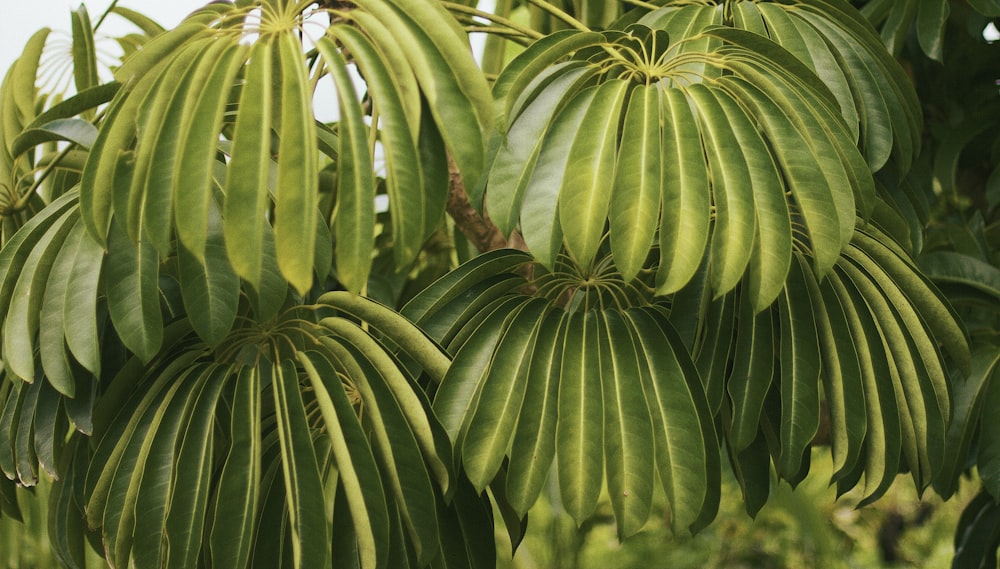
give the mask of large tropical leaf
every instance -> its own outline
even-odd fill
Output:
[[[797,250],[778,302],[760,312],[754,305],[749,275],[732,292],[719,299],[697,279],[667,302],[651,295],[652,271],[637,281],[624,281],[611,262],[611,248],[605,244],[600,272],[589,276],[565,257],[553,273],[539,265],[517,268],[530,260],[522,252],[498,251],[474,260],[431,287],[404,309],[428,324],[456,356],[434,398],[434,408],[458,449],[472,483],[482,489],[494,481],[505,458],[510,463],[503,477],[512,506],[523,515],[539,495],[542,480],[555,462],[562,505],[580,522],[591,515],[602,486],[606,484],[622,537],[640,529],[650,511],[632,496],[649,496],[649,463],[635,458],[655,448],[655,463],[677,529],[697,530],[714,518],[719,447],[713,418],[722,408],[732,416],[723,433],[735,457],[734,470],[748,485],[767,463],[749,458],[767,437],[776,473],[795,485],[809,472],[808,454],[821,423],[827,423],[838,488],[843,493],[863,482],[866,501],[882,495],[900,471],[909,471],[921,491],[937,477],[951,476],[944,434],[952,416],[952,389],[943,353],[962,368],[970,363],[968,340],[950,305],[890,238],[871,227],[857,232],[824,279],[817,275],[808,250]],[[509,273],[534,272],[531,289],[512,290],[520,278],[506,283],[485,267]],[[690,328],[694,318],[692,342],[686,343],[677,330]],[[692,313],[689,304],[708,307]]]
[[[849,130],[858,142],[873,171],[881,169],[892,154],[902,171],[908,171],[915,156],[919,153],[922,118],[913,88],[899,64],[885,51],[876,32],[854,9],[842,2],[825,0],[775,2],[712,2],[696,5],[681,1],[669,2],[641,17],[630,15],[628,21],[636,21],[668,32],[673,43],[689,38],[697,44],[697,37],[707,24],[723,24],[767,37],[787,50],[821,80],[833,95]],[[899,10],[915,11],[917,2],[898,2]],[[926,20],[939,17],[924,13]],[[934,11],[928,6],[923,12]],[[900,38],[886,41],[898,42]]]
[[[218,185],[223,189],[222,226],[229,263],[258,295],[265,284],[267,237],[272,225],[275,257],[282,276],[302,295],[311,288],[324,261],[317,262],[317,236],[315,219],[320,203],[318,182],[320,166],[308,63],[302,49],[298,26],[324,11],[307,2],[290,2],[264,10],[255,22],[252,7],[221,3],[206,6],[129,58],[116,73],[125,86],[112,103],[95,141],[83,177],[81,211],[90,235],[106,245],[114,217],[135,242],[147,238],[162,256],[169,254],[175,236],[196,260],[205,263],[211,201]],[[444,151],[453,156],[466,185],[474,185],[483,168],[484,132],[492,107],[485,82],[476,71],[465,41],[449,26],[439,27],[451,17],[433,2],[379,2],[365,2],[318,42],[320,58],[335,79],[344,120],[338,166],[344,169],[331,220],[337,239],[337,268],[353,291],[364,289],[371,261],[374,187],[373,138],[363,126],[360,101],[348,76],[343,50],[350,48],[352,62],[369,81],[377,129],[383,130],[397,264],[404,266],[413,260],[443,214],[449,181]],[[409,36],[413,49],[402,50],[388,38]],[[118,155],[126,155],[135,168],[123,169]],[[235,116],[224,112],[231,102],[237,103]]]
[[[481,497],[455,492],[461,482],[452,467],[449,442],[408,370],[398,368],[393,353],[396,349],[427,365],[426,372],[439,381],[449,358],[405,319],[361,297],[333,294],[312,308],[294,308],[280,316],[276,334],[238,325],[215,350],[203,343],[184,321],[168,327],[164,350],[147,366],[133,360],[118,373],[98,403],[104,412],[94,431],[95,442],[82,489],[88,523],[100,531],[109,562],[115,566],[188,567],[209,554],[221,566],[239,567],[269,562],[267,540],[278,539],[288,548],[291,567],[326,566],[333,557],[363,568],[394,566],[392,528],[402,527],[414,566],[423,566],[439,555],[472,563],[462,543],[442,539],[446,516],[472,516],[467,522],[482,525]],[[351,549],[331,551],[332,520],[349,519],[342,543]],[[36,431],[40,426],[42,397],[25,387],[22,407],[35,409]],[[383,332],[377,339],[348,314],[356,315]],[[58,535],[67,542],[79,536]]]
[[[654,12],[644,21],[657,30],[636,23],[622,32],[564,32],[531,45],[497,80],[494,93],[506,99],[501,144],[487,185],[487,209],[510,231],[518,219],[527,244],[550,269],[562,246],[582,268],[593,265],[608,222],[614,260],[629,281],[643,265],[654,241],[647,228],[658,223],[660,264],[656,283],[658,294],[672,294],[684,286],[707,257],[715,294],[730,292],[747,272],[754,278],[750,293],[758,311],[777,299],[791,263],[793,219],[803,226],[819,274],[828,272],[853,233],[855,214],[867,215],[874,201],[874,184],[850,130],[858,125],[844,122],[837,98],[813,71],[787,51],[755,33],[716,26],[717,8],[688,6],[699,11],[700,25],[676,38]],[[635,161],[649,153],[663,156],[657,168]]]
[[[536,281],[537,295],[497,288],[492,301],[482,305],[470,293],[496,277],[496,270],[514,273],[530,258],[517,251],[503,250],[483,256],[463,266],[416,297],[403,311],[421,310],[421,322],[447,318],[452,329],[442,329],[439,341],[451,336],[455,359],[435,393],[434,408],[460,451],[462,463],[476,488],[485,488],[495,479],[505,458],[510,462],[505,474],[506,496],[521,517],[538,497],[551,466],[555,462],[562,504],[579,523],[592,515],[603,485],[607,484],[622,538],[637,533],[648,519],[656,471],[670,504],[675,529],[697,531],[715,516],[719,490],[719,448],[711,413],[696,366],[661,310],[639,301],[643,294],[615,291],[624,284],[614,272],[573,298],[567,297],[564,280],[574,281],[580,275],[547,273]]]

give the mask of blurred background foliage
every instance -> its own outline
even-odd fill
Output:
[[[724,469],[722,502],[717,520],[697,535],[673,535],[665,518],[653,516],[642,533],[619,543],[610,504],[605,496],[596,516],[578,531],[570,516],[559,507],[557,488],[553,484],[529,513],[529,528],[512,559],[507,534],[498,527],[498,569],[799,569],[807,567],[830,569],[888,569],[949,567],[954,553],[954,532],[963,509],[973,498],[980,486],[974,474],[962,480],[958,493],[947,503],[930,491],[918,498],[910,479],[901,476],[881,500],[859,509],[857,491],[837,498],[835,487],[828,484],[832,464],[827,449],[814,448],[812,472],[794,491],[787,483],[773,483],[772,496],[754,519],[747,515],[737,481]],[[8,517],[0,518],[0,569],[44,569],[60,567],[49,546],[45,505],[51,482],[45,476],[34,490],[17,489],[23,523]],[[87,548],[86,569],[105,568],[108,564],[91,548]],[[655,507],[665,509],[665,500],[660,494]]]
[[[507,552],[501,552],[498,568],[505,569],[797,569],[805,568],[846,569],[934,568],[950,566],[954,552],[954,531],[964,507],[971,501],[979,487],[974,475],[963,480],[956,495],[946,503],[930,490],[919,498],[910,480],[901,476],[883,498],[859,510],[859,492],[851,492],[837,499],[835,486],[827,484],[832,471],[828,449],[814,449],[812,472],[794,491],[786,482],[772,482],[772,496],[754,519],[746,514],[738,483],[725,468],[721,506],[717,521],[696,535],[672,535],[667,519],[653,517],[643,532],[619,544],[609,502],[602,500],[601,513],[578,531],[572,520],[552,497],[559,495],[554,487],[529,513],[529,529],[512,560]],[[657,508],[664,508],[664,498],[659,495]],[[504,543],[505,535],[498,534],[498,543]]]

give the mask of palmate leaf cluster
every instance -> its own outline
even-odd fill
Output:
[[[242,0],[209,4],[167,31],[129,10],[112,9],[140,31],[119,41],[127,55],[104,71],[94,49],[94,25],[83,8],[73,13],[73,96],[42,88],[44,31],[33,37],[0,88],[0,357],[0,514],[18,516],[14,485],[33,486],[43,474],[56,480],[50,499],[53,547],[66,566],[79,566],[91,546],[114,567],[492,567],[496,527],[518,544],[529,509],[547,491],[581,524],[609,499],[621,539],[642,530],[661,491],[674,532],[698,532],[717,515],[723,464],[731,465],[752,515],[765,503],[775,476],[796,485],[808,474],[811,446],[829,444],[838,493],[858,488],[865,503],[878,499],[900,474],[949,496],[975,451],[987,486],[996,496],[995,440],[979,417],[995,398],[995,312],[976,311],[998,296],[991,220],[999,200],[987,191],[978,224],[960,224],[971,135],[953,134],[927,106],[947,114],[985,100],[974,120],[996,125],[987,91],[934,93],[933,61],[955,56],[939,45],[949,21],[947,8],[870,2],[860,11],[843,0],[607,2],[499,2],[494,13],[432,0],[363,0],[347,3]],[[477,252],[460,234],[471,217],[520,248]],[[915,9],[919,59],[900,65],[901,33]],[[468,31],[492,31],[480,68],[470,50]],[[443,235],[467,262],[434,266]],[[959,551],[970,558],[992,551],[995,541],[973,537]],[[338,118],[323,123],[311,109],[334,103]],[[336,101],[320,101],[320,82],[334,86]],[[992,2],[968,3],[977,13],[989,16]],[[966,536],[988,531],[970,521]]]

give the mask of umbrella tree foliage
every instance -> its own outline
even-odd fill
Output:
[[[998,212],[996,51],[980,35],[997,2],[660,1],[497,2],[491,11],[438,0],[244,1],[210,3],[167,31],[127,8],[110,9],[139,30],[118,40],[125,55],[104,70],[94,47],[96,26],[83,7],[73,13],[72,90],[46,80],[44,29],[32,38],[0,87],[1,240],[0,513],[18,517],[14,485],[33,486],[44,473],[56,480],[49,501],[53,548],[66,566],[81,566],[86,546],[99,550],[111,566],[486,567],[494,565],[494,526],[503,526],[516,546],[529,509],[552,478],[563,506],[581,524],[607,495],[622,539],[643,529],[659,485],[675,532],[700,530],[716,517],[723,464],[735,472],[751,514],[766,502],[774,475],[795,485],[808,474],[811,446],[829,445],[838,489],[876,500],[900,474],[949,496],[972,456],[978,459],[984,491],[955,538],[962,562],[994,556],[997,477],[994,428],[978,418],[995,401]],[[489,33],[478,61],[470,48],[469,33]],[[316,118],[323,104],[337,107],[335,120]]]

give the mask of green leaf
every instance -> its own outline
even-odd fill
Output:
[[[917,38],[922,50],[932,59],[943,62],[944,40],[946,24],[950,13],[950,3],[946,0],[926,0],[921,2],[914,2],[917,6],[916,24]]]
[[[391,392],[385,385],[385,379],[358,349],[351,345],[343,346],[332,343],[325,343],[334,352],[342,364],[353,362],[349,376],[358,390],[369,418],[370,435],[385,483],[392,492],[405,528],[420,563],[426,563],[436,554],[439,526],[436,508],[434,487],[418,442],[405,415]]]
[[[157,82],[153,80],[140,81],[132,90],[120,89],[110,104],[96,140],[93,144],[82,174],[79,198],[82,217],[87,225],[88,232],[102,247],[106,245],[113,211],[115,194],[124,190],[127,196],[128,187],[126,182],[131,180],[131,173],[121,171],[121,163],[128,154],[127,149],[132,148],[136,133],[136,125],[140,104]],[[124,216],[127,212],[123,210],[118,213]],[[118,180],[125,177],[129,180]]]
[[[288,283],[281,274],[277,265],[273,231],[271,225],[265,220],[258,220],[262,230],[263,245],[262,256],[259,267],[260,273],[253,279],[248,279],[251,283],[256,281],[256,287],[244,288],[250,301],[258,321],[263,322],[273,319],[281,310],[288,294]]]
[[[4,397],[3,411],[0,415],[0,470],[8,480],[13,480],[17,477],[14,450],[13,437],[16,431],[12,431],[13,425],[17,415],[22,394],[27,392],[27,384],[23,382],[7,382],[0,394]],[[13,517],[20,518],[20,509],[17,505],[16,496],[11,505],[1,502],[5,507],[5,513],[9,511],[16,512]],[[4,494],[2,499],[7,500],[8,495]]]
[[[50,384],[61,393],[71,398],[75,396],[75,384],[65,337],[66,324],[65,311],[69,293],[69,285],[74,267],[82,261],[88,246],[92,244],[78,215],[74,215],[75,221],[59,251],[48,276],[39,312],[39,353],[43,370]],[[69,321],[70,325],[94,331],[93,341],[97,341],[96,323],[97,315],[93,313],[83,317],[78,321]],[[90,290],[96,296],[96,286]]]
[[[198,90],[189,92],[180,123],[179,140],[173,174],[174,229],[179,242],[199,260],[204,261],[206,243],[208,239],[209,213],[216,183],[213,177],[213,169],[218,161],[219,136],[231,86],[237,73],[245,62],[249,48],[218,43],[226,48],[214,57],[202,58],[192,84],[200,86]]]
[[[851,184],[835,149],[827,136],[816,130],[822,128],[816,118],[803,111],[794,111],[777,105],[778,100],[785,106],[794,105],[798,98],[795,93],[780,92],[767,94],[751,82],[733,78],[729,83],[741,93],[741,98],[754,106],[768,140],[776,146],[773,155],[781,169],[787,187],[792,193],[798,214],[802,216],[814,253],[814,263],[819,274],[824,274],[836,262],[841,250],[847,243],[853,231],[855,208],[850,192]],[[850,218],[850,232],[844,223]]]
[[[801,255],[796,254],[783,295],[779,299],[780,351],[780,373],[781,413],[779,474],[794,485],[801,480],[800,476],[806,453],[818,429],[820,422],[820,400],[819,395],[820,353],[816,323],[806,279],[809,269]]]
[[[763,405],[774,376],[774,326],[771,310],[766,310],[755,314],[750,302],[742,301],[739,305],[738,326],[731,373],[727,379],[726,384],[732,407],[732,416],[728,439],[732,453],[740,454],[751,446],[758,435],[758,426]]]
[[[709,406],[713,414],[719,411],[724,395],[727,369],[733,347],[733,335],[736,329],[736,295],[731,294],[715,299],[701,308],[702,322],[699,327],[699,339],[692,353],[702,382]]]
[[[436,382],[441,382],[450,364],[449,358],[427,337],[423,331],[397,312],[372,300],[342,291],[333,291],[323,295],[318,299],[319,303],[329,305],[353,315],[382,332],[404,351],[414,358]]]
[[[819,283],[809,278],[810,291],[817,320],[823,369],[822,378],[825,388],[827,411],[830,417],[831,442],[835,481],[853,471],[863,449],[868,425],[862,367],[858,354],[855,338],[851,332],[849,320],[843,307],[840,298],[830,282],[834,276]]]
[[[98,330],[98,298],[100,281],[105,261],[104,249],[88,234],[80,238],[78,248],[70,270],[66,287],[66,295],[63,305],[63,333],[68,347],[77,361],[94,376],[100,376],[102,361]]]
[[[71,569],[78,569],[85,566],[84,516],[76,500],[76,491],[81,486],[87,459],[86,444],[79,444],[83,437],[73,437],[68,444],[66,452],[73,457],[67,463],[66,469],[58,480],[54,481],[50,495],[50,512],[47,529],[52,541],[53,552],[58,560]]]
[[[210,374],[202,365],[175,378],[161,401],[157,402],[145,440],[139,452],[125,498],[123,516],[115,539],[116,547],[115,558],[127,560],[130,549],[137,566],[160,566],[163,562],[162,552],[163,533],[171,489],[171,482],[178,457],[178,448],[183,437],[198,396]]]
[[[977,393],[972,405],[979,405],[987,412],[979,416],[976,409],[970,409],[969,420],[978,419],[979,435],[977,458],[977,466],[983,487],[992,496],[1000,496],[1000,430],[989,414],[995,409],[1000,398],[1000,384],[997,380],[998,374],[997,359],[1000,355],[994,347],[992,357],[988,348],[983,348],[972,362],[980,364],[967,379],[963,391],[967,391],[975,385],[978,380],[983,382],[978,388],[986,393]],[[964,431],[973,430],[969,435],[974,434],[975,425],[971,421],[964,426]],[[958,453],[957,459],[965,459],[965,453]],[[952,417],[962,417],[956,411]],[[963,441],[967,433],[963,432]],[[953,419],[953,426],[958,422]]]
[[[39,329],[40,314],[47,280],[65,240],[78,219],[77,210],[71,209],[64,214],[49,227],[33,247],[23,264],[19,267],[20,275],[12,290],[10,303],[4,316],[2,340],[4,364],[9,371],[25,381],[35,381],[36,335]]]
[[[604,420],[604,405],[601,382],[598,317],[595,311],[584,313],[577,312],[571,315],[566,325],[565,342],[563,347],[558,400],[558,422],[556,426],[556,455],[560,493],[563,505],[578,526],[594,513],[602,486],[604,463]]]
[[[138,241],[140,233],[144,234],[163,257],[169,254],[171,243],[171,222],[173,217],[173,182],[174,166],[178,154],[183,121],[177,119],[182,115],[188,93],[197,91],[205,80],[198,72],[206,67],[198,63],[216,60],[226,44],[204,37],[183,47],[156,79],[157,83],[140,104],[136,127],[138,140],[135,151],[135,168],[127,198],[116,196],[115,207],[118,214],[127,220],[128,235]]]
[[[18,412],[12,421],[10,438],[12,443],[16,472],[16,480],[21,486],[31,487],[38,484],[38,474],[37,470],[38,458],[32,440],[32,425],[44,381],[37,380],[32,383],[24,385],[17,397]]]
[[[230,447],[221,471],[213,508],[215,522],[210,530],[209,549],[213,566],[238,568],[245,567],[253,545],[252,538],[260,498],[262,441],[260,432],[261,418],[260,372],[255,368],[243,368],[236,376],[232,407],[232,416],[229,428],[230,438]]]
[[[521,213],[521,229],[525,242],[537,261],[549,268],[553,267],[562,246],[563,236],[560,219],[561,188],[570,158],[573,138],[588,129],[582,128],[584,117],[597,92],[597,88],[585,89],[575,96],[556,117],[546,135],[534,170],[526,188]]]
[[[913,348],[900,320],[891,303],[874,281],[872,276],[851,262],[845,262],[841,265],[865,299],[876,321],[879,332],[885,344],[889,373],[899,409],[903,456],[918,488],[925,488],[941,456],[932,456],[936,452],[940,452],[946,427],[938,404],[934,399],[929,379],[918,354]]]
[[[76,207],[78,195],[75,191],[70,191],[56,199],[40,212],[30,218],[13,236],[9,237],[0,249],[0,314],[6,314],[11,303],[13,290],[20,277],[23,265],[34,250],[37,244],[47,233],[49,229],[54,223],[63,218],[67,211]]]
[[[966,567],[978,569],[991,569],[996,567],[997,552],[1000,547],[1000,506],[985,492],[979,492],[962,512],[955,534],[955,555],[953,559],[953,567]]]
[[[938,349],[938,342],[942,343],[963,369],[968,369],[969,355],[966,333],[951,308],[929,282],[920,275],[916,268],[891,252],[886,246],[858,231],[857,242],[866,255],[851,247],[846,252],[849,257],[863,267],[891,303],[909,338],[916,348],[914,356],[918,356],[932,389],[927,395],[936,402],[943,420],[948,422],[949,402],[949,389],[941,354]]]
[[[123,84],[127,84],[138,78],[142,77],[152,69],[166,60],[181,46],[186,44],[205,32],[211,24],[219,19],[235,8],[235,4],[227,3],[214,3],[206,5],[192,13],[173,29],[156,37],[143,45],[142,49],[138,51],[115,70],[115,79]],[[149,81],[139,81],[140,85]]]
[[[887,50],[892,54],[899,54],[909,32],[918,8],[918,2],[905,1],[903,2],[895,2],[886,21],[882,25],[881,31],[882,38]]]
[[[605,462],[608,491],[617,522],[619,539],[624,539],[640,531],[648,519],[652,505],[654,476],[653,462],[649,460],[654,454],[653,428],[642,380],[642,356],[637,350],[625,318],[615,311],[609,310],[598,314],[604,407]]]
[[[884,166],[893,150],[893,144],[912,145],[912,126],[907,118],[902,122],[894,119],[911,111],[899,108],[908,104],[895,98],[887,101],[885,90],[895,90],[897,77],[887,74],[897,70],[886,69],[888,65],[899,66],[895,61],[879,62],[878,57],[886,58],[887,53],[883,46],[864,45],[872,39],[870,32],[856,22],[852,24],[845,18],[832,19],[821,10],[801,10],[801,17],[831,41],[840,46],[839,52],[854,82],[856,98],[862,101],[864,119],[861,124],[862,142],[861,146],[865,156],[873,171],[877,171]],[[907,170],[918,145],[900,153],[903,171]]]
[[[936,251],[921,255],[919,259],[919,267],[926,276],[935,281],[943,283],[953,283],[968,286],[986,293],[1000,300],[1000,268],[994,266],[972,256],[952,251]]]
[[[210,227],[202,261],[182,244],[177,245],[178,274],[185,310],[195,331],[208,345],[216,345],[226,337],[235,322],[239,306],[240,282],[227,257],[223,238],[221,221],[218,209],[213,202],[210,212],[209,223]]]
[[[31,148],[47,142],[60,141],[67,141],[88,149],[97,140],[98,130],[90,122],[80,119],[57,119],[34,128],[26,129],[17,136],[10,150],[12,156],[17,157]]]
[[[623,112],[622,108],[628,85],[625,80],[610,80],[594,88],[595,92],[581,120],[588,127],[578,131],[572,140],[559,192],[558,212],[564,242],[569,253],[580,266],[588,266],[593,261],[603,237],[611,196],[614,186],[617,139]]]
[[[951,498],[958,489],[959,480],[967,466],[970,449],[978,427],[980,438],[977,463],[984,488],[992,492],[996,487],[996,462],[991,453],[995,452],[997,444],[997,431],[992,425],[989,415],[982,415],[982,409],[993,410],[985,404],[995,402],[993,379],[1000,364],[1000,349],[984,347],[973,353],[971,373],[962,381],[955,382],[954,409],[945,440],[945,452],[942,469],[938,471],[933,483],[935,491],[945,499]]]
[[[500,230],[507,236],[516,227],[524,200],[541,154],[547,146],[543,143],[557,112],[592,76],[591,70],[579,64],[567,63],[553,68],[553,73],[564,70],[562,66],[573,66],[571,70],[559,73],[536,97],[532,99],[500,138],[499,148],[489,173],[489,181],[486,196],[486,204],[490,217]]]
[[[990,17],[1000,17],[1000,3],[996,0],[968,0],[969,5],[981,14]]]
[[[135,470],[143,467],[140,457],[145,439],[151,428],[155,428],[159,419],[154,420],[165,397],[174,392],[181,386],[185,375],[182,364],[191,364],[189,358],[167,366],[145,391],[134,392],[127,400],[131,413],[116,412],[110,431],[102,438],[93,455],[101,460],[97,463],[91,463],[84,492],[86,499],[85,510],[89,527],[100,527],[105,544],[105,551],[112,558],[111,563],[122,563],[128,560],[116,558],[119,552],[126,556],[131,546],[131,531],[134,526],[134,510],[127,502],[135,496],[134,492],[130,495],[129,488],[133,480],[138,480],[142,475]],[[136,380],[143,379],[141,367],[135,373],[122,374],[118,376]],[[120,534],[126,539],[119,548],[117,543]],[[170,389],[170,380],[176,380],[174,390]],[[121,528],[122,521],[126,527]],[[187,370],[191,373],[198,370]]]
[[[331,443],[336,467],[355,531],[362,568],[371,569],[384,565],[385,552],[389,531],[389,515],[378,469],[364,430],[340,382],[330,381],[337,377],[336,371],[328,360],[316,352],[297,355],[313,387]],[[333,507],[338,508],[339,501]]]
[[[504,70],[494,84],[493,95],[498,102],[503,102],[504,106],[498,112],[498,122],[512,124],[528,102],[521,98],[524,92],[546,68],[554,65],[560,60],[568,57],[579,50],[606,42],[604,35],[599,33],[565,29],[553,32],[535,41],[505,66]]]
[[[329,534],[324,501],[317,499],[324,494],[317,461],[313,448],[311,432],[301,394],[301,387],[294,362],[286,361],[273,364],[272,380],[274,387],[275,407],[281,452],[281,463],[294,563],[296,568],[325,566],[330,555]]]
[[[631,309],[626,313],[637,352],[644,355],[640,362],[643,385],[652,420],[656,462],[661,483],[670,505],[670,523],[675,532],[688,529],[694,532],[703,527],[715,516],[718,504],[720,478],[718,444],[711,415],[698,374],[680,340],[658,314],[649,309]]]
[[[311,90],[297,35],[291,31],[278,35],[275,41],[275,56],[280,68],[281,108],[274,224],[276,252],[279,267],[282,273],[302,296],[311,288],[314,280],[313,270],[316,235],[314,220],[318,201],[318,153],[315,142],[317,138],[312,109]]]
[[[180,467],[175,469],[171,483],[170,499],[163,531],[166,544],[166,561],[164,566],[170,568],[181,568],[196,565],[200,553],[213,471],[211,465],[214,444],[213,433],[216,406],[223,386],[228,376],[228,368],[206,370],[210,375],[197,395],[197,399],[190,411],[190,420],[186,426],[183,441],[177,451],[176,463]]]
[[[265,241],[263,216],[269,205],[269,183],[271,160],[271,131],[273,63],[273,52],[270,40],[265,36],[251,48],[245,83],[242,89],[225,189],[225,197],[223,209],[224,231],[227,251],[234,269],[259,293],[261,289]]]
[[[80,92],[97,85],[99,81],[97,69],[97,54],[94,40],[93,29],[85,4],[81,4],[72,14],[71,24],[72,28],[72,48],[74,80],[76,89]]]
[[[407,47],[398,43],[376,42],[372,38],[386,37],[390,32],[384,23],[374,16],[363,11],[354,11],[351,16],[356,26],[332,25],[329,33],[338,39],[353,57],[356,64],[363,72],[371,96],[390,113],[399,112],[404,118],[405,125],[384,125],[389,131],[396,131],[395,126],[400,126],[399,132],[417,133],[421,123],[422,105],[420,87],[407,59]]]
[[[751,207],[756,215],[756,232],[750,257],[748,291],[755,310],[761,311],[771,304],[779,295],[790,267],[792,252],[792,225],[784,193],[784,187],[776,164],[767,144],[748,115],[725,90],[711,89],[712,93],[722,108],[745,158],[749,173],[749,188],[752,188],[753,206],[734,204],[740,207]]]
[[[864,503],[870,502],[883,494],[895,479],[899,466],[902,443],[902,426],[890,371],[891,356],[886,353],[881,334],[862,294],[849,278],[839,268],[828,276],[828,281],[836,292],[848,323],[860,366],[864,388],[867,422],[864,459],[865,495]]]
[[[363,112],[356,98],[345,61],[331,41],[324,39],[317,45],[324,57],[336,85],[340,109],[340,118],[338,130],[340,146],[338,151],[336,216],[333,225],[338,278],[350,292],[358,293],[366,288],[372,261],[372,253],[375,243],[375,202],[376,184],[368,141],[369,137],[368,128],[363,121]],[[405,241],[407,236],[398,236]]]
[[[114,223],[109,236],[109,253],[106,263],[106,291],[111,319],[123,343],[144,362],[149,362],[159,349],[163,338],[163,321],[160,309],[158,289],[159,257],[154,247],[145,239],[133,242],[118,224]]]
[[[400,43],[409,47],[405,52],[439,130],[467,188],[475,187],[485,166],[486,130],[492,125],[493,101],[485,79],[471,55],[466,34],[456,33],[460,28],[450,14],[440,5],[416,0],[394,0],[385,3],[374,0],[362,0],[358,5],[378,18],[392,32],[389,36],[373,38],[377,43],[386,42]]]
[[[803,40],[808,51],[809,59],[803,59],[815,72],[832,92],[838,101],[841,115],[853,141],[858,141],[861,134],[863,114],[862,105],[856,100],[851,84],[852,80],[842,68],[842,58],[828,40],[814,28],[800,18],[790,17],[790,22]],[[772,11],[786,13],[784,9]],[[772,7],[771,3],[765,6]]]
[[[321,321],[322,325],[363,353],[367,362],[377,370],[381,382],[377,388],[387,390],[394,399],[394,408],[397,407],[419,447],[429,468],[433,473],[444,492],[448,492],[454,477],[450,463],[450,447],[446,446],[441,447],[436,436],[436,425],[429,416],[423,400],[392,358],[385,351],[366,331],[342,318],[328,318]]]
[[[33,34],[25,44],[23,49],[9,71],[12,90],[12,97],[17,114],[9,118],[18,119],[21,125],[25,124],[35,117],[36,99],[38,90],[36,85],[40,60],[46,41],[51,30],[47,28],[42,28]],[[15,131],[11,131],[7,136],[13,136]]]
[[[615,169],[615,178],[609,211],[611,248],[616,266],[626,283],[637,276],[648,256],[658,223],[663,176],[660,158],[661,134],[661,90],[656,86],[638,86],[632,91],[627,104]]]
[[[24,127],[28,130],[63,119],[69,119],[111,101],[122,87],[120,83],[112,81],[84,90],[53,105],[40,114],[29,124]]]
[[[38,459],[38,464],[48,476],[55,477],[60,476],[63,466],[62,455],[65,441],[63,437],[68,427],[68,421],[62,407],[63,395],[58,392],[48,383],[43,383],[34,415],[31,427],[32,444]]]
[[[514,429],[520,415],[528,381],[532,350],[549,302],[544,299],[534,299],[513,310],[493,354],[488,371],[482,380],[475,406],[471,411],[461,453],[465,471],[477,492],[481,492],[493,479],[500,467],[509,447]]]
[[[714,96],[711,89],[700,84],[694,84],[685,90],[693,107],[697,109],[700,130],[709,164],[713,200],[715,207],[715,218],[710,245],[710,277],[715,295],[720,296],[731,290],[740,280],[748,264],[753,248],[756,225],[754,194],[758,189],[751,178],[751,171],[748,166],[747,157],[753,151],[745,153],[734,133],[731,117],[727,117],[719,102],[726,95]],[[770,191],[766,186],[759,191]]]
[[[771,461],[767,446],[766,438],[763,433],[759,433],[757,437],[748,448],[734,455],[730,452],[730,463],[741,489],[747,514],[753,518],[755,518],[768,499],[772,485],[771,466]]]
[[[494,304],[489,311],[484,310],[479,318],[469,324],[474,330],[455,355],[447,373],[435,393],[433,404],[434,413],[443,426],[456,448],[460,448],[470,415],[469,410],[474,408],[481,386],[481,380],[488,369],[496,345],[499,339],[509,313],[526,300],[524,297],[510,296]]]
[[[531,261],[533,257],[522,251],[511,249],[498,249],[477,256],[449,272],[412,298],[400,311],[401,315],[421,326],[427,332],[426,320],[432,317],[446,305],[460,299],[473,286],[493,276],[510,272]],[[433,338],[440,341],[435,335],[429,334]]]
[[[664,89],[661,96],[663,106],[661,132],[663,176],[661,188],[661,225],[659,229],[660,263],[656,277],[657,295],[676,293],[693,278],[704,258],[710,230],[711,200],[708,169],[695,116],[687,99],[679,89]]]
[[[552,310],[546,314],[538,329],[528,371],[528,378],[522,406],[513,435],[505,488],[506,499],[522,519],[537,499],[545,484],[556,452],[556,430],[560,372],[566,317],[564,311]]]
[[[125,7],[116,5],[110,10],[115,14],[127,20],[141,30],[143,33],[151,38],[161,34],[167,30],[148,17],[140,13]]]

